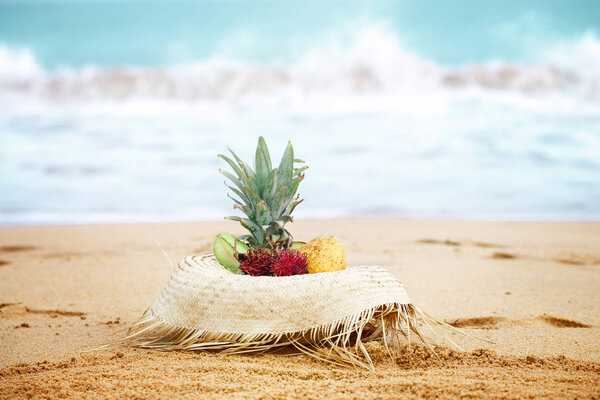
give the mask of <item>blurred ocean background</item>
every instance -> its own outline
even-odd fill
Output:
[[[0,225],[23,224],[218,219],[233,212],[218,168],[226,166],[215,156],[228,146],[250,159],[259,135],[265,136],[276,159],[290,139],[298,155],[310,165],[299,191],[306,200],[297,210],[296,217],[389,216],[507,219],[600,219],[600,1],[465,1],[332,2],[280,1],[185,1],[21,0],[0,2]]]

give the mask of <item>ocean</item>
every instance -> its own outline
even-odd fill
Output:
[[[385,217],[390,216],[516,220],[600,220],[600,2],[596,1],[307,1],[195,1],[21,0],[0,2],[0,225],[219,219],[234,212],[218,169],[227,167],[215,156],[230,147],[245,158],[251,158],[259,134],[266,138],[274,158],[278,158],[290,139],[297,155],[310,165],[299,191],[305,202],[297,208],[297,218],[352,216]]]

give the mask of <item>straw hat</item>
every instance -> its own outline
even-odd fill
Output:
[[[291,345],[312,356],[339,364],[352,364],[372,369],[373,365],[363,343],[369,340],[380,340],[387,346],[397,341],[399,335],[410,339],[411,330],[427,344],[427,340],[421,335],[420,326],[426,325],[438,334],[437,328],[456,329],[431,317],[412,304],[401,282],[382,267],[372,266],[353,267],[341,271],[283,277],[236,275],[221,266],[212,254],[187,257],[179,263],[163,291],[155,302],[133,326],[124,340],[136,346],[166,350],[193,350],[212,349],[231,353],[257,351]]]

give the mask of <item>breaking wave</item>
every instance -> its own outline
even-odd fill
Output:
[[[435,217],[600,219],[600,160],[600,40],[592,33],[530,53],[527,61],[503,61],[445,66],[408,49],[394,32],[380,25],[369,25],[349,37],[322,40],[289,62],[260,62],[224,56],[230,51],[214,51],[210,57],[183,65],[105,67],[97,66],[47,68],[33,49],[0,48],[0,224],[132,221],[166,219],[215,218],[229,214],[231,205],[224,200],[216,155],[231,144],[237,151],[249,153],[260,133],[278,150],[291,138],[298,153],[311,162],[310,176],[301,195],[307,199],[298,216],[329,217],[348,215],[399,215]]]
[[[254,63],[215,56],[192,64],[157,67],[142,67],[136,66],[113,68],[88,66],[77,69],[64,67],[53,71],[43,69],[29,49],[12,49],[0,46],[0,92],[4,95],[54,101],[77,101],[147,99],[175,99],[187,101],[234,101],[246,98],[260,98],[279,101],[291,101],[316,95],[356,96],[384,94],[393,96],[400,93],[441,91],[453,93],[462,90],[470,90],[517,93],[532,96],[559,94],[586,101],[600,101],[600,42],[592,32],[574,42],[561,44],[549,49],[541,49],[535,61],[527,63],[496,62],[452,67],[439,65],[406,49],[394,33],[379,27],[370,27],[360,31],[347,47],[331,40],[311,50],[294,62],[286,63]]]

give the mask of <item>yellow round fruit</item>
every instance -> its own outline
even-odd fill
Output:
[[[344,247],[338,239],[332,236],[321,236],[312,240],[298,250],[307,256],[308,271],[311,273],[330,272],[342,270],[346,268],[346,257]]]

